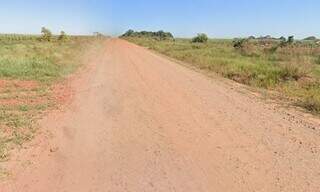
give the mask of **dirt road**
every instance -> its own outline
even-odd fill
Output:
[[[97,54],[91,62],[88,71],[72,83],[75,90],[75,95],[71,104],[65,111],[50,115],[41,122],[42,126],[52,132],[53,137],[48,141],[48,145],[35,155],[36,159],[12,180],[1,186],[0,191],[19,192],[141,192],[212,192],[216,191],[233,192],[277,192],[281,191],[292,192],[315,192],[320,190],[320,135],[319,124],[309,122],[293,112],[289,114],[246,93],[241,92],[236,84],[228,83],[217,78],[212,79],[155,54],[145,49],[118,39],[113,39],[106,42],[104,54]]]

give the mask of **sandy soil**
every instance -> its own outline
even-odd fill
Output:
[[[10,180],[0,185],[0,191],[17,192],[142,192],[211,192],[215,191],[236,192],[315,192],[320,190],[320,130],[319,122],[309,120],[298,112],[290,112],[260,100],[255,95],[244,92],[236,83],[229,83],[219,78],[210,78],[155,54],[145,49],[118,39],[107,40],[104,53],[93,55],[87,71],[74,80],[72,84],[75,93],[71,103],[64,111],[52,113],[41,122],[43,129],[51,131],[46,137],[38,138],[29,155],[29,163]]]

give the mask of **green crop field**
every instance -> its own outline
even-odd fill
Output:
[[[156,38],[139,36],[141,37],[122,37],[129,41],[148,48],[168,56],[187,63],[202,69],[214,72],[222,76],[247,85],[266,89],[275,90],[287,97],[293,100],[294,104],[302,107],[314,113],[320,114],[320,46],[316,42],[306,41],[297,41],[286,45],[282,45],[280,40],[249,40],[238,44],[232,40],[217,40],[212,39],[205,43],[192,43],[191,39],[160,40]]]
[[[53,86],[62,81],[68,75],[76,70],[82,63],[84,52],[90,47],[96,46],[98,41],[95,37],[84,36],[56,37],[52,36],[49,40],[43,40],[40,36],[22,35],[0,35],[0,161],[4,161],[8,160],[10,151],[20,146],[26,141],[30,140],[35,134],[37,129],[36,122],[37,118],[47,109],[56,106],[56,102],[54,98],[54,93]]]

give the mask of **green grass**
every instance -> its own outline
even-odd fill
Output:
[[[31,140],[36,132],[37,128],[36,121],[44,111],[55,106],[55,102],[52,98],[52,91],[51,86],[61,80],[82,65],[83,55],[88,48],[99,44],[98,40],[91,37],[71,37],[67,40],[62,42],[55,39],[51,42],[39,41],[37,36],[15,35],[0,35],[0,81],[5,81],[7,85],[0,85],[0,161],[5,161],[9,159],[10,151],[20,146],[25,142]],[[36,85],[35,87],[24,87],[19,86],[19,82],[30,82]],[[34,102],[24,102],[32,99]]]
[[[79,51],[82,51],[84,40],[71,40],[63,43],[57,42],[44,42],[36,40],[32,41],[28,40],[24,41],[9,40],[5,41],[0,39],[0,79],[6,78],[26,80],[34,80],[42,82],[51,82],[62,77],[76,69],[79,62]]]
[[[264,44],[265,42],[254,41],[249,43],[241,50],[236,50],[233,46],[232,40],[211,40],[207,43],[202,44],[192,43],[190,39],[177,39],[174,41],[161,41],[150,38],[141,38],[136,37],[132,38],[125,38],[129,41],[156,51],[163,54],[190,64],[204,70],[212,71],[232,80],[255,87],[277,90],[285,95],[294,99],[296,104],[303,107],[308,110],[315,113],[320,113],[320,99],[319,95],[320,87],[319,88],[320,70],[319,58],[320,52],[320,47],[315,45],[311,46],[303,43],[278,49],[272,52],[272,47],[277,45],[278,42],[273,42],[268,44]]]

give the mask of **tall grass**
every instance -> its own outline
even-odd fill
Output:
[[[54,42],[44,42],[37,39],[33,39],[33,36],[24,40],[12,40],[12,38],[6,36],[6,39],[3,38],[0,42],[0,79],[7,78],[25,80],[35,80],[41,82],[49,82],[62,77],[76,68],[79,63],[81,56],[80,52],[84,50],[85,41],[89,40],[85,38],[74,38],[62,43],[58,41]]]

